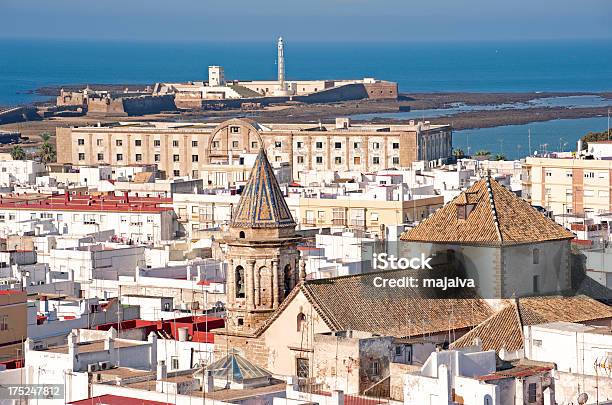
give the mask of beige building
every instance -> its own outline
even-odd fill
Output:
[[[343,227],[353,230],[361,230],[374,233],[380,236],[384,235],[385,225],[398,224],[423,220],[439,208],[444,205],[444,196],[431,196],[412,200],[394,200],[388,201],[371,199],[315,198],[303,197],[299,199],[300,224],[304,227]]]
[[[523,171],[523,197],[533,205],[545,207],[556,215],[567,214],[581,215],[590,213],[595,214],[612,212],[612,161],[605,160],[539,158],[527,157]]]
[[[185,176],[200,177],[201,170],[208,170],[210,164],[226,164],[241,160],[240,155],[257,153],[263,146],[271,162],[287,162],[291,165],[294,179],[299,180],[302,172],[310,170],[355,171],[368,172],[391,168],[409,167],[412,162],[423,160],[433,165],[452,156],[452,131],[450,125],[432,125],[426,122],[401,125],[351,124],[350,119],[337,119],[335,124],[262,124],[246,119],[232,119],[218,124],[206,123],[160,123],[136,122],[97,126],[57,128],[57,162],[80,166],[103,165],[121,166],[126,165],[156,164],[167,177]]]
[[[27,337],[27,296],[25,291],[9,290],[0,291],[0,361],[14,360],[23,356],[23,343]]]
[[[290,211],[296,222],[302,229],[315,227],[320,228],[343,228],[358,231],[370,232],[381,237],[385,234],[385,225],[407,223],[423,220],[444,204],[444,196],[428,196],[411,200],[382,200],[369,198],[322,198],[292,195],[286,201]],[[220,194],[175,194],[173,198],[173,204],[180,230],[189,238],[196,239],[208,234],[210,228],[221,226],[229,224],[234,210],[238,205],[240,195],[228,193]]]

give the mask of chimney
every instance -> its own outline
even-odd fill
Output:
[[[204,379],[203,384],[203,388],[204,392],[208,393],[214,391],[214,380],[212,374],[212,370],[204,370],[204,376],[203,374]]]
[[[69,352],[72,356],[73,357],[78,354],[77,337],[75,330],[72,330],[68,336],[68,346]]]
[[[164,360],[160,360],[157,364],[157,370],[156,379],[158,380],[162,380],[167,378],[167,367]]]
[[[114,341],[112,337],[112,335],[107,335],[104,340],[104,350],[111,352],[113,351],[114,347]]]
[[[344,405],[344,394],[342,390],[333,390],[332,393],[332,399],[330,404],[333,405]]]

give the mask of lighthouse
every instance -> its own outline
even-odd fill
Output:
[[[278,77],[279,87],[282,91],[285,87],[285,83],[284,60],[284,45],[283,38],[279,37],[277,45],[278,49],[277,63],[278,65]]]
[[[284,52],[284,42],[282,37],[278,37],[277,47],[278,53],[277,58],[278,76],[277,81],[278,79],[278,85],[274,95],[281,96],[285,96],[289,94],[287,90],[287,86],[285,82],[285,75]]]

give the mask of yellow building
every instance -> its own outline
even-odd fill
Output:
[[[557,214],[569,214],[580,215],[592,213],[606,213],[612,211],[612,201],[611,197],[612,185],[612,161],[603,160],[542,158],[528,157],[523,170],[523,197],[533,205],[545,207]]]

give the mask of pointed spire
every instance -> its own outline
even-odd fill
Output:
[[[296,224],[292,216],[264,150],[260,149],[249,178],[242,193],[240,200],[231,224],[231,228],[280,228],[295,227]]]

